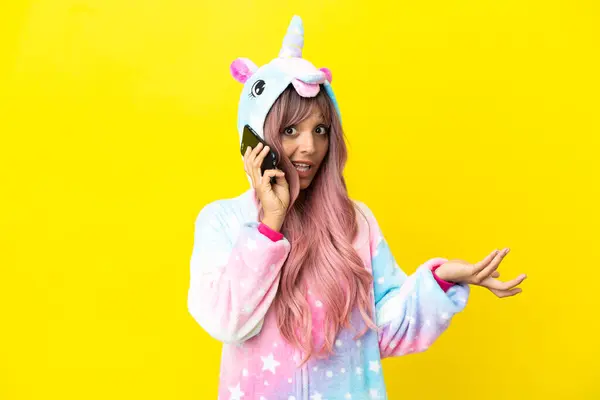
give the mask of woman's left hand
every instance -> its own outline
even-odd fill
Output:
[[[489,255],[484,259],[475,264],[471,264],[462,260],[450,260],[445,263],[436,269],[435,274],[440,278],[447,281],[455,283],[465,283],[472,284],[484,287],[488,289],[498,297],[504,297],[513,296],[522,292],[521,288],[516,287],[526,278],[526,274],[521,274],[516,278],[506,282],[496,279],[499,275],[498,269],[499,265],[510,249],[504,249],[501,251],[496,250]]]

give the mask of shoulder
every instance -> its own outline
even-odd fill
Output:
[[[197,215],[195,222],[196,226],[203,226],[207,228],[217,229],[221,228],[225,225],[232,219],[247,212],[249,208],[249,204],[252,204],[251,191],[247,191],[235,197],[219,199],[211,201],[202,206]]]
[[[371,209],[365,202],[355,199],[351,199],[354,204],[356,211],[357,209],[356,216],[358,227],[359,235],[367,237],[369,241],[375,240],[378,235],[379,230],[379,226],[375,217]]]
[[[351,199],[357,211],[357,218],[363,217],[361,218],[363,218],[370,224],[375,221],[375,217],[372,211],[365,202],[359,200],[353,199]]]

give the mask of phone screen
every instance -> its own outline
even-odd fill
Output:
[[[262,139],[257,134],[249,125],[245,125],[243,133],[242,140],[240,148],[241,154],[244,155],[247,147],[250,146],[253,150],[259,143],[263,143],[263,145],[267,147],[267,143]],[[264,171],[268,169],[276,169],[278,162],[278,157],[276,152],[271,148],[270,149],[269,154],[265,157],[261,166],[261,174],[264,174]],[[271,182],[274,183],[275,180],[272,176]]]

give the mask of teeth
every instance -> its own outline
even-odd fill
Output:
[[[298,163],[293,163],[293,164],[297,170],[302,171],[304,172],[309,170],[311,167],[310,165]]]

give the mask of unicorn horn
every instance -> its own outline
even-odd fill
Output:
[[[284,58],[294,57],[301,58],[304,41],[304,31],[302,21],[300,17],[296,15],[294,15],[287,30],[283,43],[282,47],[279,53],[279,57]]]

